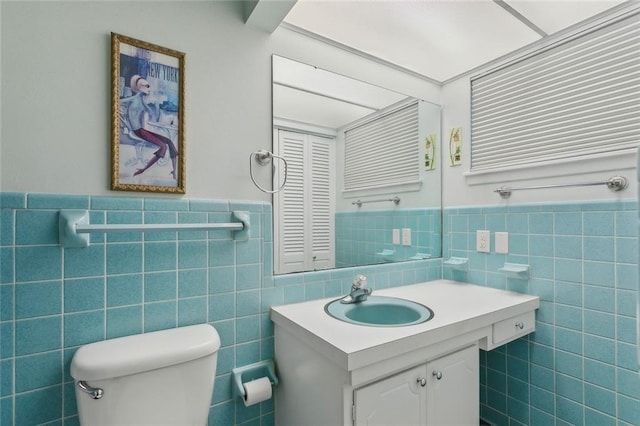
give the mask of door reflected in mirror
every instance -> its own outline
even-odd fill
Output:
[[[274,273],[281,274],[441,257],[441,165],[438,160],[441,142],[440,119],[440,106],[336,73],[273,55],[273,151],[287,159],[287,183],[283,191],[274,194],[273,205],[274,231]],[[284,170],[275,164],[274,182],[282,182]]]

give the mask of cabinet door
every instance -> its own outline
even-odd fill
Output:
[[[425,378],[426,366],[422,365],[361,388],[354,390],[354,425],[405,426],[426,425],[426,410],[425,387],[421,386],[420,380]]]
[[[427,389],[427,424],[437,426],[449,425],[454,426],[478,425],[479,417],[479,353],[477,345],[467,348],[427,363],[428,384]]]

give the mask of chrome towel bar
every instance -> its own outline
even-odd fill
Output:
[[[512,191],[518,190],[541,189],[545,189],[565,187],[595,186],[600,185],[606,185],[611,191],[620,191],[626,188],[628,184],[626,178],[619,176],[615,176],[605,181],[577,183],[558,184],[523,187],[516,187],[514,188],[503,186],[493,191],[499,193],[502,198],[509,198]]]
[[[384,202],[389,201],[394,202],[395,205],[398,205],[400,201],[400,197],[396,196],[390,199],[370,200],[364,201],[358,200],[354,202],[352,202],[352,205],[356,205],[359,207],[366,203],[380,202]]]

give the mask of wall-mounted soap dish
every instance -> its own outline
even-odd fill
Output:
[[[426,253],[416,253],[415,255],[410,257],[409,260],[420,260],[427,259],[431,258],[431,255]]]
[[[445,266],[450,267],[455,270],[463,271],[467,271],[468,269],[468,258],[454,257],[452,257],[442,263]]]
[[[509,278],[524,279],[529,279],[530,275],[530,266],[525,264],[505,263],[503,267],[497,270],[501,272]]]
[[[396,251],[388,249],[384,249],[380,252],[377,252],[376,255],[380,257],[384,258],[385,261],[392,261],[394,257]]]

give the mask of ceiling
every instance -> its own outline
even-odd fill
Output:
[[[334,131],[369,115],[405,100],[407,96],[396,92],[309,65],[274,55],[272,59],[273,63],[273,116],[275,121],[282,120],[310,125]]]
[[[374,59],[439,82],[444,82],[477,68],[502,56],[531,44],[626,2],[618,0],[437,0],[296,0],[285,17],[282,25]]]

